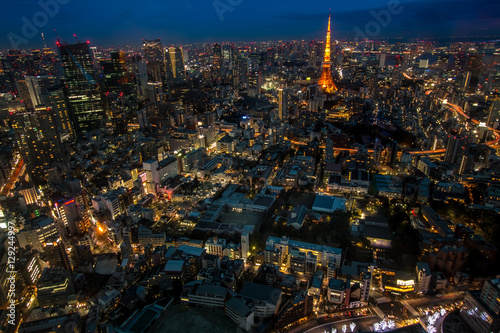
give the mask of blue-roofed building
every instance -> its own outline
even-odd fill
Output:
[[[313,211],[328,213],[332,213],[338,210],[345,212],[346,208],[346,200],[340,197],[331,196],[323,195],[316,195],[312,208]]]
[[[188,255],[193,255],[191,256],[199,257],[204,256],[202,255],[206,253],[206,249],[205,248],[201,248],[185,245],[180,245],[178,248],[178,249]]]
[[[341,304],[344,302],[346,290],[346,282],[342,280],[333,278],[331,278],[328,283],[328,289],[327,298],[329,302],[336,304]]]
[[[318,298],[321,294],[322,287],[323,283],[323,275],[324,275],[322,270],[318,270],[310,281],[310,285],[308,291],[308,295],[313,296],[317,296]]]
[[[287,226],[291,226],[297,230],[298,230],[302,227],[307,211],[307,207],[303,205],[301,205],[292,209],[290,216],[287,222]]]

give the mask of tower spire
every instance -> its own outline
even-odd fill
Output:
[[[47,48],[47,46],[45,38],[43,32],[41,32],[41,36],[43,41],[44,48]]]
[[[328,28],[327,32],[325,50],[323,66],[321,77],[318,83],[326,93],[332,93],[338,90],[334,83],[331,73],[331,16],[330,12],[328,22]]]

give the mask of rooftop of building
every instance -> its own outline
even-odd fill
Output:
[[[315,198],[313,205],[313,210],[317,209],[333,211],[340,210],[344,210],[345,208],[345,203],[346,203],[345,199],[339,197],[324,195],[316,195]]]
[[[186,254],[191,255],[198,257],[201,257],[206,250],[203,248],[195,247],[187,245],[180,245],[178,248],[178,249]]]
[[[244,318],[248,317],[252,312],[251,308],[248,305],[251,305],[251,303],[247,305],[247,303],[243,300],[240,298],[236,297],[232,297],[227,303],[226,301],[226,307],[235,313]]]
[[[283,244],[285,241],[289,246],[309,250],[320,252],[324,252],[336,254],[341,255],[343,250],[339,248],[330,247],[322,245],[309,243],[293,240],[287,238],[285,239],[277,237],[269,236],[266,243]]]
[[[314,275],[311,282],[311,287],[317,288],[321,288],[323,281],[323,272],[320,270],[318,270]]]
[[[328,288],[334,290],[345,290],[346,286],[346,285],[345,281],[339,279],[331,278],[330,277],[328,284]]]
[[[120,331],[124,333],[142,333],[148,331],[150,327],[159,317],[163,313],[164,309],[168,306],[173,302],[173,298],[167,297],[169,298],[163,298],[154,303],[147,306],[143,309],[141,311],[137,310],[124,322],[120,328]]]
[[[269,209],[272,205],[273,204],[275,199],[273,196],[269,195],[259,195],[261,194],[257,195],[253,203],[253,205],[257,206],[261,206],[266,208]]]
[[[182,272],[185,262],[184,260],[170,260],[165,264],[164,271],[169,272]]]
[[[159,168],[165,167],[166,166],[172,163],[177,161],[177,158],[173,156],[169,156],[171,157],[168,157],[159,162],[158,167]]]
[[[245,282],[243,287],[239,294],[244,297],[251,299],[255,299],[256,300],[269,302],[276,305],[282,293],[283,292],[279,289],[268,286],[255,283],[251,282]]]
[[[227,289],[221,286],[207,283],[201,283],[196,290],[196,294],[203,295],[219,297],[225,297],[227,293]]]
[[[430,268],[428,264],[429,263],[423,262],[417,262],[416,266],[419,272],[420,271],[424,271],[426,276],[428,276],[432,275],[431,272]]]

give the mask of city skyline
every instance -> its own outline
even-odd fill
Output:
[[[337,3],[318,1],[312,5],[294,0],[283,4],[238,0],[190,0],[168,4],[154,0],[141,6],[129,0],[107,2],[63,0],[21,0],[0,23],[0,29],[10,40],[0,52],[0,324],[4,333],[55,332],[102,332],[137,333],[170,332],[323,333],[327,332],[500,333],[500,73],[500,4],[493,1],[365,0]]]
[[[500,4],[490,0],[482,0],[478,2],[441,0],[437,3],[428,1],[398,0],[346,3],[337,4],[326,1],[297,10],[297,1],[293,1],[286,6],[265,4],[264,2],[234,1],[230,4],[224,0],[209,2],[191,1],[180,4],[153,4],[149,7],[135,7],[129,2],[99,4],[91,2],[84,5],[71,2],[49,6],[46,17],[38,16],[38,24],[32,26],[33,30],[26,28],[29,34],[22,33],[26,21],[33,24],[33,15],[43,11],[43,6],[31,0],[9,5],[10,13],[0,24],[0,30],[4,32],[0,42],[0,48],[31,48],[43,47],[40,33],[44,33],[47,43],[52,46],[59,35],[62,41],[72,42],[74,33],[81,40],[90,40],[93,45],[139,45],[141,39],[161,38],[166,45],[221,41],[305,40],[324,39],[325,22],[324,17],[330,7],[332,11],[332,40],[350,40],[359,37],[358,31],[363,31],[370,22],[382,22],[380,28],[365,36],[371,39],[398,39],[402,41],[413,41],[417,39],[450,40],[490,40],[500,38],[497,16],[500,12]],[[397,6],[398,12],[387,17],[377,15],[389,6]],[[12,37],[21,37],[21,43],[11,43]],[[95,21],[101,24],[88,24]]]

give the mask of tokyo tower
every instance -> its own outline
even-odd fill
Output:
[[[338,90],[333,80],[331,73],[331,58],[330,54],[331,52],[330,48],[331,42],[331,32],[330,25],[331,15],[329,15],[328,25],[328,29],[326,39],[325,53],[324,56],[323,67],[320,79],[318,83],[322,88],[325,93],[333,93]]]

